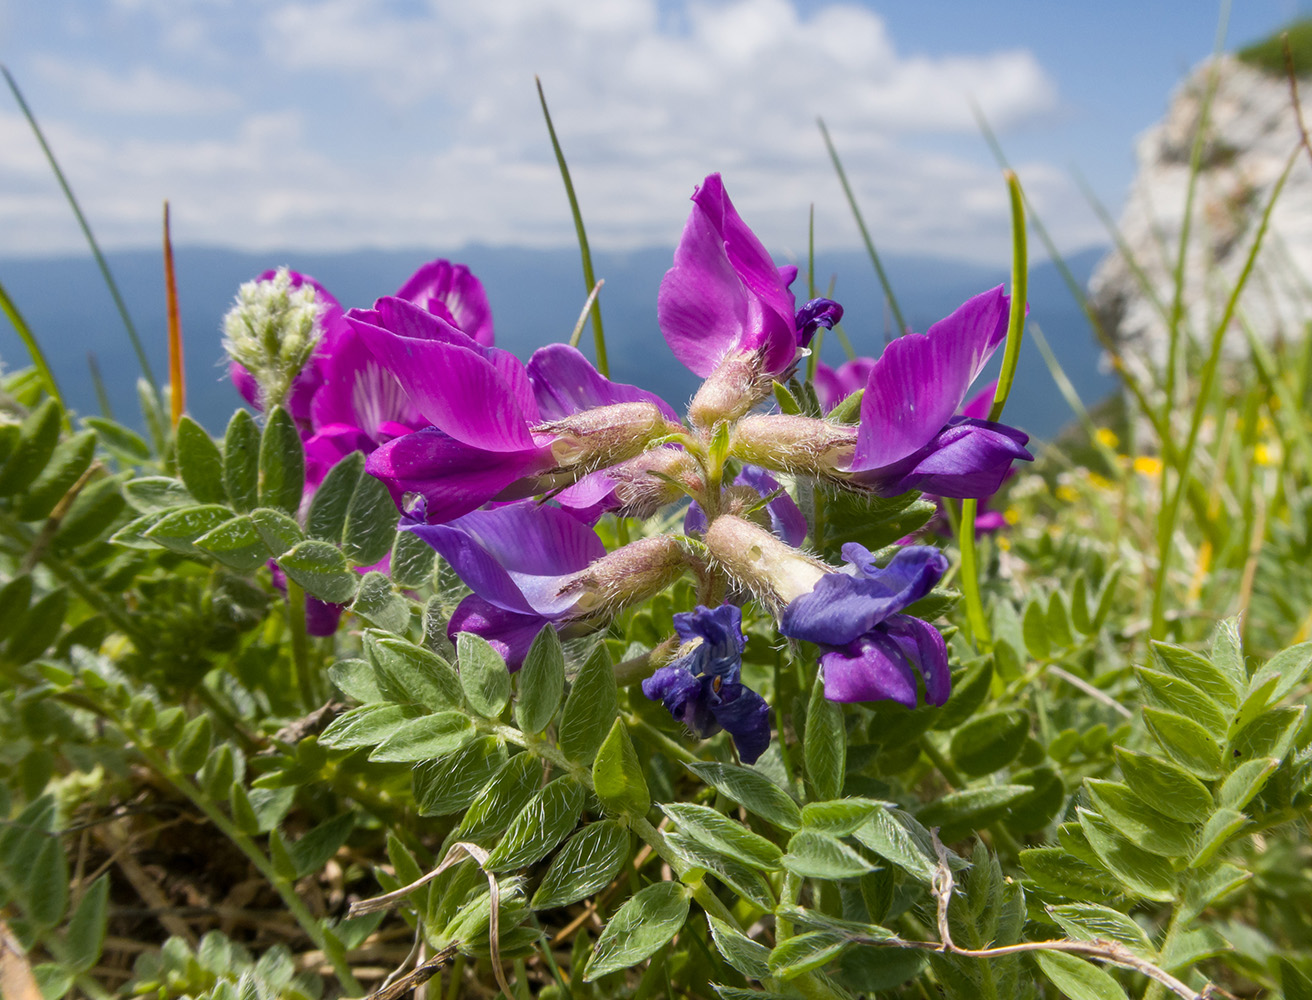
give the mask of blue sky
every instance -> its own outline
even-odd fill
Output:
[[[687,212],[686,198],[705,173],[719,169],[740,210],[778,255],[805,251],[807,206],[815,202],[818,240],[825,247],[852,247],[858,240],[814,123],[822,113],[833,131],[878,243],[886,250],[996,260],[1008,246],[1005,193],[969,110],[973,99],[994,123],[1034,202],[1066,251],[1105,241],[1071,176],[1074,167],[1116,211],[1133,174],[1133,137],[1161,116],[1173,85],[1213,47],[1219,9],[1207,0],[1029,0],[836,3],[812,0],[0,0],[0,56],[23,86],[103,243],[116,247],[157,245],[161,201],[172,199],[175,242],[275,250],[413,246],[452,251],[467,243],[549,246],[572,243],[572,227],[533,91],[533,73],[541,74],[595,243],[611,248],[674,243]],[[79,250],[80,236],[11,98],[0,92],[0,257]],[[1228,36],[1233,43],[1252,41],[1311,8],[1312,0],[1234,0]]]

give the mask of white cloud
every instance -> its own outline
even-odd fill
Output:
[[[774,249],[805,244],[807,206],[815,201],[817,234],[827,247],[859,243],[814,122],[823,114],[842,153],[866,216],[882,248],[995,259],[1008,248],[1006,193],[975,132],[973,101],[998,129],[1043,119],[1059,106],[1054,83],[1025,50],[934,56],[900,54],[881,19],[865,8],[835,3],[803,16],[790,0],[693,0],[673,9],[651,0],[432,0],[406,14],[386,0],[172,3],[159,0],[116,0],[121,16],[154,17],[161,38],[205,37],[208,48],[187,66],[139,63],[121,73],[46,53],[40,65],[48,77],[80,95],[79,110],[117,110],[112,127],[70,111],[46,124],[57,153],[105,244],[154,244],[162,197],[174,203],[175,240],[256,247],[457,246],[465,242],[568,245],[574,234],[533,85],[535,72],[543,80],[594,243],[608,248],[671,243],[677,238],[694,184],[718,168],[744,217]],[[0,201],[1,253],[77,245],[75,228],[51,224],[50,196]],[[1075,201],[1069,183],[1041,163],[1022,168],[1030,195],[1068,246],[1100,238],[1065,206]],[[0,115],[0,190],[37,183],[40,161],[19,123]],[[169,128],[133,132],[126,113],[149,120],[219,111],[202,142],[175,137]]]

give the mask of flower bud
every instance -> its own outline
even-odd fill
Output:
[[[615,493],[621,515],[643,519],[653,516],[661,507],[678,500],[686,493],[696,493],[704,488],[699,467],[691,455],[681,449],[670,447],[654,449],[609,469],[607,473],[615,482]]]
[[[687,555],[675,536],[658,535],[630,543],[595,561],[563,586],[559,592],[560,597],[578,595],[568,614],[572,618],[586,617],[594,613],[612,616],[623,608],[651,597],[673,582],[687,567]]]
[[[321,334],[320,317],[322,309],[313,284],[294,285],[289,269],[282,267],[271,279],[246,282],[241,285],[234,305],[224,317],[224,347],[229,356],[253,375],[261,389],[261,405],[267,410],[285,401],[293,381],[310,358]]]
[[[811,592],[822,577],[833,572],[832,568],[782,541],[769,531],[748,521],[732,515],[722,515],[711,522],[704,537],[704,542],[714,558],[740,585],[749,590],[776,614],[796,598]]]
[[[821,478],[830,477],[851,464],[858,434],[855,428],[815,418],[783,414],[759,414],[745,417],[734,426],[730,443],[730,453],[747,462],[770,469]]]
[[[653,439],[669,432],[670,426],[658,407],[648,402],[626,402],[587,409],[559,420],[541,424],[534,428],[534,433],[553,436],[550,447],[559,468],[591,469],[626,460],[642,453]]]

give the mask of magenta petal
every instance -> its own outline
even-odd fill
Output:
[[[999,287],[968,300],[951,315],[932,326],[926,334],[907,334],[892,341],[871,369],[862,401],[860,426],[852,470],[883,468],[907,457],[926,445],[957,411],[973,381],[1006,334],[1009,299]]]
[[[506,353],[484,348],[443,321],[399,299],[383,299],[375,311],[352,310],[346,318],[382,366],[395,377],[424,418],[456,440],[483,450],[509,452],[533,448],[527,415],[516,397],[527,395],[534,419],[537,415],[525,375],[521,387],[514,384],[514,366],[505,362]],[[416,333],[431,333],[431,338],[412,335]]]
[[[986,385],[961,406],[958,414],[964,417],[986,420],[990,411],[998,383],[996,379]]]
[[[428,428],[388,441],[370,455],[365,469],[384,483],[399,507],[406,492],[421,493],[426,499],[429,520],[437,522],[450,520],[474,510],[495,497],[521,478],[535,474],[551,464],[549,449],[530,448],[520,451],[488,451],[467,445],[434,428]]]
[[[481,283],[465,265],[453,264],[449,260],[439,259],[423,264],[399,289],[396,297],[413,302],[421,308],[448,321],[482,345],[492,346],[495,341],[491,313],[485,291]]]
[[[694,206],[674,256],[674,265],[665,275],[658,294],[657,315],[663,335],[678,360],[700,377],[709,376],[726,353],[764,349],[766,369],[781,372],[793,363],[797,349],[793,297],[764,248],[739,217],[725,193],[718,173],[708,177],[693,197]]]
[[[942,430],[918,456],[914,456],[890,470],[883,470],[884,482],[874,488],[883,495],[895,495],[914,489],[945,497],[985,499],[996,492],[1010,471],[1015,460],[1028,461],[1033,458],[1025,447],[1029,436],[1006,425],[960,417]]]
[[[470,595],[459,604],[448,623],[448,635],[454,643],[459,632],[469,632],[482,636],[500,654],[512,672],[520,668],[539,631],[549,623],[547,618],[534,614],[520,614],[499,608],[474,595]]]
[[[616,481],[603,469],[587,475],[552,497],[554,502],[584,523],[592,525],[604,514],[616,509],[620,504],[615,494]]]
[[[831,701],[845,703],[884,700],[892,700],[913,709],[917,703],[916,675],[898,645],[883,632],[877,631],[862,636],[841,648],[822,654],[820,661],[823,670],[825,697]]]
[[[594,531],[567,512],[527,501],[469,513],[449,524],[411,525],[408,529],[433,546],[463,580],[478,596],[502,609],[523,614],[561,615],[573,605],[577,597],[559,595],[563,583],[606,553],[605,547]]]
[[[582,353],[566,344],[554,343],[535,351],[526,366],[542,420],[557,420],[590,408],[630,402],[651,402],[670,420],[678,424],[679,416],[668,404],[655,394],[631,385],[609,381],[596,370]]]
[[[335,349],[322,363],[323,383],[313,400],[311,416],[316,429],[337,425],[348,425],[358,428],[377,444],[389,435],[384,428],[403,425],[407,431],[419,429],[427,422],[396,379],[384,369],[356,331],[348,327],[348,331],[338,339]]]

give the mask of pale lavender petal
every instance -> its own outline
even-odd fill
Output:
[[[786,489],[767,504],[767,512],[770,517],[772,530],[774,534],[792,546],[800,546],[806,537],[809,527],[804,515]],[[749,486],[764,497],[781,488],[781,484],[765,470],[753,465],[744,465],[735,483]],[[699,530],[706,529],[704,525]]]
[[[599,373],[581,352],[566,344],[555,343],[535,351],[526,367],[542,420],[558,420],[590,408],[628,402],[649,402],[657,406],[668,420],[678,424],[679,417],[672,407],[655,394],[628,384],[611,382]]]
[[[615,493],[616,481],[603,469],[585,476],[572,485],[552,496],[554,502],[580,520],[590,525],[594,524],[602,515],[618,508],[619,501]]]
[[[968,300],[949,317],[933,325],[926,334],[907,334],[892,341],[871,369],[862,401],[860,426],[852,470],[868,470],[889,466],[910,456],[930,442],[956,412],[973,381],[1006,334],[1009,299],[999,287]]]
[[[439,259],[423,264],[398,290],[397,295],[446,320],[481,344],[491,346],[494,342],[492,317],[485,291],[481,283],[465,265],[453,264],[449,260]]]
[[[447,521],[472,511],[500,495],[516,481],[539,472],[552,464],[549,449],[528,448],[522,451],[489,451],[467,445],[434,428],[427,428],[385,443],[370,455],[365,469],[384,483],[399,507],[406,492],[422,493],[427,502],[429,520]]]
[[[383,299],[374,311],[352,310],[346,318],[384,369],[395,377],[424,418],[456,440],[484,450],[508,452],[527,450],[534,445],[529,429],[529,419],[536,419],[536,405],[527,415],[515,397],[520,394],[507,378],[506,366],[488,355],[506,353],[484,348],[443,321],[400,299]],[[412,336],[416,330],[435,334],[430,337]]]
[[[504,659],[510,671],[517,671],[521,666],[536,636],[550,620],[538,614],[521,614],[503,609],[489,603],[476,595],[469,595],[458,605],[448,624],[448,636],[454,642],[459,632],[471,632],[484,638]]]

